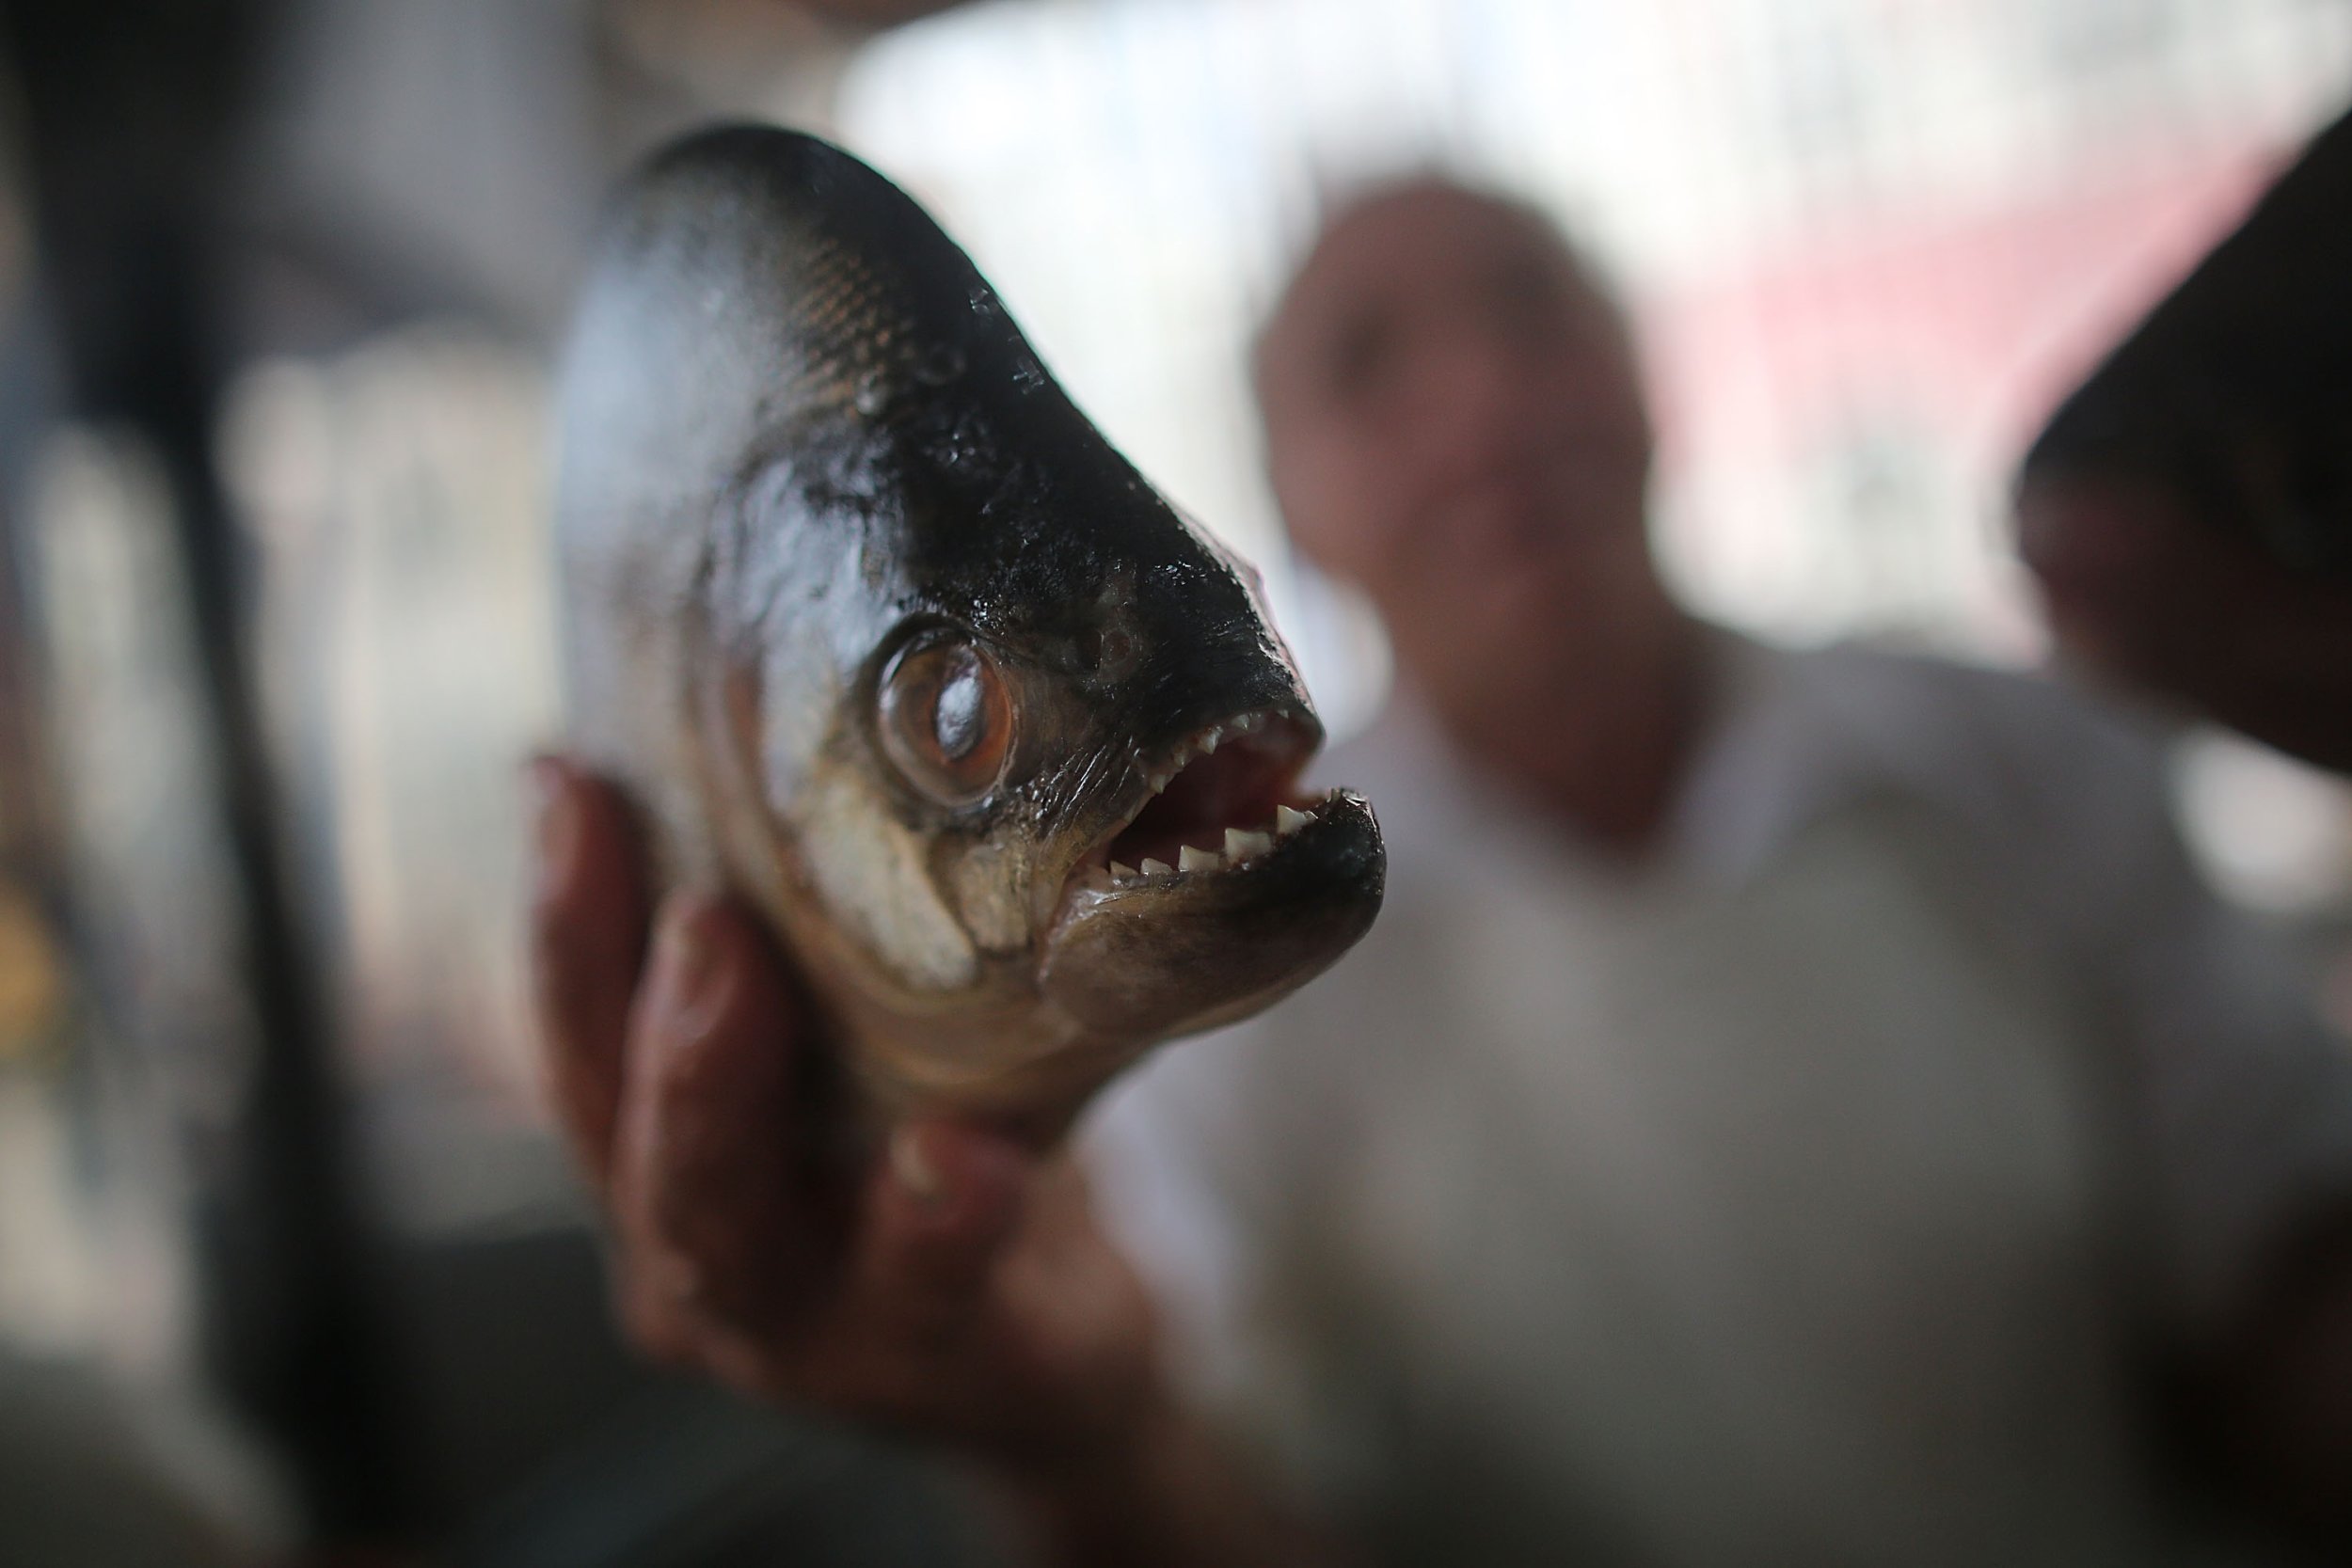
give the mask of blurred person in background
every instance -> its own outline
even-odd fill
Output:
[[[1382,724],[1327,768],[1373,796],[1391,843],[1390,903],[1372,935],[1331,975],[1250,1026],[1170,1051],[1112,1094],[1073,1159],[1037,1162],[969,1127],[908,1124],[866,1171],[813,1176],[793,1139],[790,1052],[815,1050],[780,958],[739,909],[683,899],[652,911],[624,801],[560,761],[546,761],[539,981],[559,1103],[616,1223],[618,1291],[641,1343],[753,1391],[928,1434],[979,1461],[1009,1489],[1051,1560],[1290,1562],[1351,1553],[1402,1562],[2196,1562],[2271,1532],[2352,1542],[2352,1074],[2282,968],[2200,884],[2175,838],[2153,739],[2055,686],[1883,654],[1772,651],[1694,620],[1662,585],[1646,533],[1652,437],[1629,330],[1589,268],[1540,214],[1431,177],[1372,190],[1332,215],[1272,316],[1255,362],[1271,476],[1297,546],[1379,606],[1395,647],[1400,694]]]

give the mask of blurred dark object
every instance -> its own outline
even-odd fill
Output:
[[[2352,115],[2326,128],[2252,213],[2064,404],[2026,457],[2017,499],[2021,554],[2039,582],[2060,652],[2090,673],[2180,705],[2310,762],[2352,772]]]
[[[448,1242],[409,1258],[398,1293],[415,1353],[416,1392],[435,1437],[421,1467],[442,1560],[460,1568],[730,1568],[786,1563],[794,1568],[981,1568],[996,1560],[943,1476],[876,1441],[739,1401],[696,1377],[657,1372],[630,1355],[611,1331],[598,1243],[585,1228]]]
[[[2352,576],[2352,114],[2326,129],[2234,231],[2154,310],[2061,407],[2025,459],[2026,482],[2104,474],[2153,483],[2200,522],[2247,538],[2290,571]]]
[[[217,791],[244,920],[245,987],[257,1026],[258,1053],[220,1168],[205,1171],[196,1199],[207,1324],[219,1377],[293,1465],[313,1528],[332,1538],[398,1537],[404,1526],[406,1458],[395,1430],[387,1326],[373,1288],[316,968],[280,845],[281,817],[243,635],[247,564],[213,456],[219,403],[234,361],[224,323],[227,212],[246,97],[280,8],[267,0],[131,0],[103,8],[60,0],[11,0],[0,16],[18,96],[37,259],[36,299],[63,363],[65,414],[135,436],[152,451],[166,481],[196,635],[198,666],[219,776],[185,786]]]

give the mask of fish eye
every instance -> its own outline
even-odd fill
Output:
[[[1010,752],[1015,716],[1009,685],[992,658],[978,645],[951,636],[921,641],[898,655],[882,676],[878,698],[881,740],[886,755],[912,785],[942,805],[962,806],[982,799],[1000,781]]]

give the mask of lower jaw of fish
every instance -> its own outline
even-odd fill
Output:
[[[907,1020],[884,1012],[857,1021],[866,1044],[860,1076],[869,1113],[859,1124],[871,1135],[904,1115],[949,1112],[1041,1149],[1056,1143],[1103,1084],[1160,1041],[1228,1023],[1257,1011],[1324,971],[1365,932],[1380,906],[1386,858],[1372,810],[1360,796],[1343,790],[1279,800],[1265,829],[1242,828],[1238,855],[1218,851],[1218,864],[1113,873],[1101,853],[1071,876],[1057,916],[1043,936],[1033,969],[993,1007],[957,1017],[958,1044],[943,1051],[940,1019]]]

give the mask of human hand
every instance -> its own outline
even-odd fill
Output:
[[[1025,1473],[1109,1464],[1160,1412],[1152,1308],[1137,1277],[1091,1220],[1080,1171],[1067,1156],[1039,1157],[984,1130],[944,1119],[908,1121],[853,1148],[818,1089],[826,1042],[780,954],[755,914],[730,900],[675,894],[654,908],[634,816],[617,791],[567,761],[544,758],[532,770],[542,798],[539,875],[532,917],[534,981],[549,1085],[557,1115],[611,1222],[615,1295],[628,1334],[644,1350],[752,1393],[923,1435]]]

